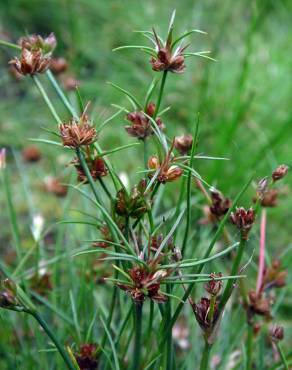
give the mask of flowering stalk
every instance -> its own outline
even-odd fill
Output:
[[[277,349],[281,359],[283,365],[285,370],[289,370],[289,368],[287,360],[285,355],[279,342],[277,342],[276,345]]]
[[[211,346],[206,339],[205,343],[202,357],[200,365],[200,370],[208,370],[209,358],[210,354]]]
[[[76,370],[76,368],[73,364],[68,353],[67,352],[63,347],[59,341],[57,337],[47,324],[45,321],[37,311],[27,311],[30,315],[34,317],[55,345],[58,351],[62,357],[66,365],[69,370]]]
[[[259,294],[262,284],[263,277],[265,264],[265,244],[266,224],[266,217],[267,213],[265,208],[263,208],[262,211],[261,219],[260,234],[260,244],[259,261],[258,274],[257,278],[256,293]]]
[[[238,271],[242,258],[246,244],[246,240],[245,238],[241,238],[239,248],[238,246],[237,254],[233,263],[232,269],[230,274],[232,275],[236,275]],[[232,293],[234,284],[235,284],[236,280],[237,279],[230,279],[228,281],[219,304],[219,311],[223,310]]]
[[[142,345],[141,341],[142,335],[142,313],[143,303],[141,302],[134,302],[134,316],[135,334],[135,338],[133,354],[133,360],[131,369],[134,370],[139,370],[140,366],[141,349]]]
[[[166,69],[163,73],[162,79],[161,81],[160,88],[156,105],[156,107],[153,118],[155,119],[157,116],[158,115],[161,103],[163,94],[168,71]]]

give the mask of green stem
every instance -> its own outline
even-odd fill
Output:
[[[235,260],[234,261],[233,266],[231,271],[231,275],[236,275],[238,271],[242,258],[246,243],[246,239],[242,238],[241,238],[239,247],[238,248]],[[223,293],[219,306],[219,311],[223,310],[232,293],[234,284],[236,280],[237,279],[229,279],[227,283],[226,287]]]
[[[21,50],[21,47],[18,45],[2,40],[0,40],[0,45],[3,46],[9,47],[14,49]]]
[[[111,202],[112,201],[114,200],[110,192],[102,179],[102,178],[99,177],[98,179],[104,191],[107,195]]]
[[[143,303],[134,303],[135,305],[135,318],[134,322],[135,328],[135,340],[134,344],[133,361],[131,369],[134,370],[139,370],[140,366],[141,348],[142,322],[142,313]]]
[[[107,328],[111,329],[110,328],[112,320],[116,302],[117,294],[117,289],[118,289],[116,285],[114,285],[112,295],[111,304],[109,313],[106,324]],[[105,344],[107,340],[107,335],[105,332],[101,343],[101,348],[104,348]],[[115,274],[114,278],[117,279],[118,277],[118,272],[119,271],[115,270]]]
[[[279,342],[277,342],[276,345],[278,352],[281,358],[282,363],[285,369],[285,370],[289,370],[289,369],[286,357],[283,351]]]
[[[200,370],[206,370],[208,369],[209,359],[211,347],[211,345],[206,341],[205,340],[205,344],[202,357],[200,366]]]
[[[252,359],[253,341],[253,329],[251,325],[248,325],[247,335],[246,352],[247,359],[246,364],[246,370],[251,370],[252,368]]]
[[[144,147],[143,156],[144,154],[144,166],[147,171],[148,167],[148,142],[146,137],[143,141]]]
[[[33,74],[32,78],[41,94],[45,101],[51,113],[55,119],[58,124],[59,124],[63,121],[61,119],[58,115],[50,100],[41,83],[39,79],[34,75]]]
[[[33,312],[29,311],[29,312],[38,322],[55,345],[58,351],[62,357],[66,365],[69,370],[76,370],[76,368],[72,363],[70,358],[67,352],[63,347],[54,333],[47,324],[41,316],[40,316],[38,312]]]
[[[156,105],[155,110],[153,117],[154,120],[156,118],[160,108],[162,98],[165,85],[167,74],[167,70],[163,72],[163,74],[160,87],[159,93]]]
[[[66,108],[70,114],[71,115],[75,118],[77,119],[79,118],[78,116],[72,107],[67,98],[61,89],[53,75],[51,71],[49,69],[46,73],[47,76],[50,82],[60,98]]]
[[[101,204],[94,182],[85,160],[82,151],[81,152],[80,148],[76,148],[76,153],[79,161],[83,170],[84,171],[90,185],[97,202],[100,204]]]
[[[172,335],[172,331],[169,331],[167,340],[166,345],[166,370],[172,370],[173,366],[173,350]],[[169,298],[166,304],[165,315],[167,321],[169,321],[171,318],[171,302]],[[172,289],[170,285],[167,285],[167,293],[171,293]]]

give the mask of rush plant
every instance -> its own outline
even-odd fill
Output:
[[[167,118],[173,111],[164,104],[167,81],[172,73],[177,80],[186,68],[192,68],[190,57],[206,58],[206,64],[214,61],[207,51],[191,51],[194,36],[201,37],[205,32],[194,29],[179,35],[175,35],[175,12],[173,12],[165,38],[159,35],[155,29],[139,32],[149,44],[120,46],[114,52],[143,52],[149,60],[149,66],[153,71],[153,80],[145,84],[146,93],[143,99],[136,97],[134,92],[110,82],[111,87],[124,95],[124,106],[112,105],[118,110],[103,122],[93,122],[89,106],[77,87],[74,102],[70,101],[62,90],[51,69],[56,41],[53,33],[46,38],[36,35],[23,37],[18,45],[0,42],[5,46],[20,54],[9,62],[20,75],[30,78],[52,115],[52,125],[45,130],[52,136],[48,139],[35,139],[41,144],[55,145],[56,151],[65,149],[69,165],[76,178],[66,185],[73,197],[83,199],[78,208],[82,219],[71,223],[72,229],[82,226],[93,227],[94,233],[90,232],[85,241],[76,238],[70,249],[57,247],[52,256],[43,253],[43,242],[47,232],[37,223],[33,230],[34,243],[28,251],[23,248],[11,189],[9,166],[4,148],[0,153],[0,168],[2,183],[6,196],[17,256],[17,263],[13,267],[1,263],[3,282],[0,297],[0,308],[32,316],[42,328],[41,334],[46,334],[54,347],[44,349],[57,351],[64,364],[56,365],[43,364],[43,368],[94,369],[202,369],[209,369],[214,345],[218,351],[225,335],[226,325],[221,326],[226,316],[230,318],[238,306],[244,314],[242,321],[243,345],[238,347],[238,358],[230,369],[251,368],[258,365],[255,344],[259,342],[264,347],[263,368],[270,368],[272,354],[277,352],[275,363],[287,369],[289,365],[280,341],[284,338],[283,326],[274,326],[267,330],[274,319],[271,308],[277,299],[274,289],[284,287],[287,273],[281,267],[280,260],[268,261],[265,247],[266,207],[275,207],[279,191],[278,182],[288,173],[288,166],[280,165],[271,176],[259,181],[254,197],[246,209],[242,205],[242,196],[256,181],[254,173],[231,200],[205,181],[204,173],[197,172],[197,163],[204,160],[223,161],[228,159],[199,154],[199,114],[195,112],[190,118],[193,130],[183,135],[169,138]],[[100,143],[104,128],[115,118],[122,115],[125,122],[122,128],[134,141],[126,145],[104,149]],[[127,184],[119,172],[121,156],[131,156],[135,148],[140,166],[126,173],[131,185]],[[251,265],[257,263],[254,254],[259,256],[256,289],[246,275]],[[54,285],[49,284],[49,278],[42,273],[44,266],[54,268]],[[67,306],[60,304],[59,290],[66,294],[66,304],[71,306],[72,318]],[[260,217],[260,248],[256,243],[257,228],[255,224]],[[205,218],[198,221],[198,205],[204,206]],[[75,266],[65,278],[62,264]],[[65,112],[54,102],[53,91],[64,106]],[[223,355],[229,359],[235,349],[230,345]],[[43,305],[47,311],[47,320],[42,316]],[[180,345],[179,338],[187,342],[186,348]],[[48,300],[43,293],[47,289],[51,291]],[[190,343],[195,343],[198,350],[189,349]],[[65,223],[71,220],[60,220],[58,227]],[[186,330],[194,340],[187,339]],[[24,360],[21,368],[28,368]],[[94,262],[97,271],[91,269]],[[75,285],[80,289],[73,293]]]

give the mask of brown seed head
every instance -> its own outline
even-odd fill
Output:
[[[209,207],[210,213],[218,219],[223,216],[227,213],[231,205],[231,200],[228,198],[224,198],[224,197],[219,191],[215,189],[211,189],[211,195],[212,205]]]
[[[215,278],[219,278],[222,277],[222,273],[217,274],[213,273],[211,275],[210,273],[210,278],[213,278],[209,282],[205,284],[205,289],[209,294],[213,296],[217,296],[220,292],[222,288],[222,280],[215,280]]]
[[[183,155],[187,154],[190,150],[192,146],[193,141],[193,137],[189,134],[185,135],[175,137],[174,143],[174,147]]]
[[[57,44],[56,38],[53,32],[50,35],[45,38],[44,38],[39,35],[34,34],[29,36],[24,37],[19,40],[19,45],[20,43],[21,47],[32,51],[41,50],[44,55],[51,54],[55,48]]]
[[[284,328],[282,326],[274,324],[269,330],[272,341],[276,342],[280,341],[284,339]]]
[[[22,157],[24,161],[29,162],[36,162],[40,160],[41,158],[41,153],[37,146],[31,145],[32,146],[28,146],[22,150]]]
[[[51,61],[50,66],[50,70],[51,70],[53,74],[58,75],[65,72],[66,71],[68,67],[68,64],[65,58],[60,57],[58,58],[52,58]]]
[[[98,366],[98,359],[97,354],[98,346],[95,344],[91,343],[81,344],[79,351],[79,353],[75,353],[74,355],[79,366],[80,370],[97,370]]]
[[[77,123],[74,119],[68,123],[63,123],[59,125],[59,128],[64,147],[74,148],[75,149],[81,146],[84,146],[92,144],[96,141],[97,135],[95,128],[91,126],[87,117],[81,120]]]
[[[272,174],[272,178],[274,182],[279,180],[286,176],[287,173],[289,168],[287,165],[282,164],[275,169]]]
[[[255,219],[255,213],[253,209],[251,208],[247,210],[246,210],[242,207],[238,208],[236,208],[236,211],[231,213],[230,217],[230,221],[240,230],[243,238],[247,239],[248,235],[254,223]]]
[[[140,111],[136,111],[127,114],[127,120],[131,122],[131,125],[124,126],[128,134],[139,139],[143,140],[150,136],[154,134],[154,132],[152,128],[150,119],[146,116],[144,112]],[[146,109],[146,114],[151,117],[152,117],[155,112],[155,103],[149,103]],[[165,127],[160,118],[158,116],[155,121],[160,130],[163,130]]]
[[[49,67],[51,59],[50,56],[43,56],[41,49],[34,50],[30,50],[26,48],[22,48],[21,59],[16,58],[12,59],[9,63],[17,70],[17,72],[23,75],[33,75],[37,73],[42,73],[46,71]]]
[[[102,157],[96,157],[92,159],[90,158],[86,158],[86,162],[91,175],[94,181],[95,181],[100,178],[106,176],[108,172],[104,161]],[[89,182],[85,172],[84,172],[83,168],[79,162],[78,157],[71,162],[75,167],[77,171],[77,181],[86,184]]]

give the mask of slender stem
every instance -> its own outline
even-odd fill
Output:
[[[173,364],[173,350],[172,335],[172,331],[169,331],[167,340],[166,345],[166,370],[172,370]],[[171,303],[170,299],[167,300],[165,312],[166,319],[168,322],[171,318]],[[170,285],[167,285],[167,293],[171,293],[172,289]]]
[[[85,160],[82,151],[81,152],[80,148],[76,148],[76,153],[83,170],[85,173],[89,183],[93,192],[97,202],[100,204],[101,204],[94,182]]]
[[[211,348],[211,345],[206,341],[205,340],[205,344],[202,357],[200,366],[200,370],[208,370],[209,357]]]
[[[162,98],[165,85],[167,75],[167,71],[164,71],[163,74],[160,87],[159,93],[156,105],[155,112],[153,116],[154,120],[156,118],[160,108]]]
[[[0,45],[3,46],[9,47],[14,49],[21,50],[21,47],[18,45],[2,40],[0,40]]]
[[[135,339],[133,357],[133,361],[131,369],[134,370],[139,370],[140,366],[141,349],[141,345],[142,325],[142,312],[143,304],[141,303],[136,303],[135,306],[135,318],[134,322],[135,328]]]
[[[276,345],[278,352],[281,358],[282,363],[285,369],[285,370],[289,370],[289,368],[286,357],[279,342],[277,342]]]
[[[70,358],[67,352],[63,347],[59,341],[55,334],[50,328],[38,312],[33,312],[29,311],[29,312],[38,322],[43,329],[53,342],[55,345],[58,351],[62,357],[66,365],[69,370],[76,370],[76,368],[72,363]]]
[[[102,178],[99,177],[98,179],[104,191],[107,195],[111,202],[112,200],[113,202],[113,198],[110,192],[102,179]]]
[[[64,105],[70,114],[71,115],[75,118],[78,118],[78,116],[72,107],[67,98],[61,89],[53,75],[51,71],[49,69],[46,73],[47,76],[53,87],[62,101]]]
[[[247,335],[246,352],[247,359],[246,366],[246,370],[251,370],[252,368],[252,359],[253,341],[253,329],[251,325],[248,325]]]
[[[242,238],[241,238],[239,247],[238,248],[236,256],[232,267],[231,274],[232,275],[236,275],[238,271],[242,258],[246,243],[246,239]],[[226,287],[223,293],[219,306],[219,311],[223,309],[225,309],[224,308],[232,293],[234,285],[236,279],[229,279],[227,283]]]
[[[55,119],[58,124],[62,122],[61,118],[58,115],[50,100],[41,83],[37,76],[33,75],[32,78],[41,94],[45,101],[51,113]]]
[[[112,295],[111,304],[109,313],[106,324],[107,328],[111,329],[110,328],[111,324],[115,307],[116,303],[117,295],[117,289],[118,289],[116,285],[114,285]],[[107,336],[106,332],[105,331],[101,344],[101,348],[104,348],[106,342],[108,337]],[[115,274],[114,278],[117,279],[118,277],[118,272],[119,271],[115,270]]]
[[[266,225],[266,210],[267,209],[263,208],[261,216],[260,235],[260,244],[258,272],[256,289],[256,293],[259,294],[260,290],[261,290],[263,277],[265,264],[265,245]]]
[[[144,166],[147,171],[148,167],[148,142],[146,137],[143,141],[144,149],[143,156],[144,154]]]

